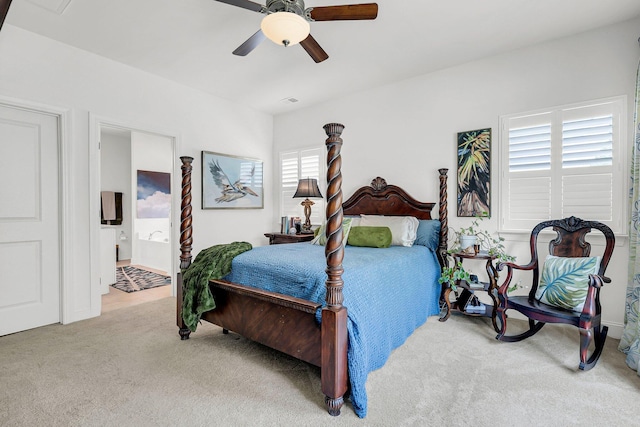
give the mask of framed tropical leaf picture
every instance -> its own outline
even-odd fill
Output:
[[[457,134],[457,217],[487,216],[491,215],[490,171],[491,145],[491,128],[461,132]]]

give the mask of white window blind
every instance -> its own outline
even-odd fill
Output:
[[[625,101],[623,96],[611,99],[529,113],[501,117],[501,146],[502,152],[500,165],[501,225],[502,230],[529,230],[539,222],[554,218],[564,218],[572,215],[587,220],[597,220],[609,225],[615,232],[624,233],[625,227],[626,210],[622,209],[625,183],[623,176],[626,150],[622,142]]]
[[[613,113],[599,117],[589,117],[580,119],[563,121],[562,126],[562,168],[580,167],[603,166],[611,166],[613,158]]]
[[[292,198],[296,191],[299,179],[306,178],[313,178],[317,179],[321,193],[325,196],[326,177],[324,177],[324,151],[320,148],[311,148],[301,150],[280,152],[280,173],[281,203],[280,216],[299,217],[304,221],[303,207],[299,204],[305,199],[297,198]],[[313,225],[320,224],[324,221],[325,213],[325,207],[324,199],[313,199],[314,204],[312,207],[311,216],[310,218]]]

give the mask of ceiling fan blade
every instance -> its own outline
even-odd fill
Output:
[[[263,32],[259,29],[258,31],[237,48],[232,52],[235,55],[241,56],[245,56],[257,47],[261,42],[265,40],[266,37]]]
[[[310,8],[309,14],[312,20],[317,21],[353,20],[368,20],[377,18],[378,8],[377,3],[368,3],[366,4],[344,5],[336,6],[316,7]]]
[[[263,8],[263,6],[257,3],[249,1],[250,0],[216,0],[216,1],[243,8],[257,12],[261,12]]]
[[[300,42],[300,44],[316,63],[319,63],[325,60],[329,57],[328,55],[311,35],[310,33],[305,39]]]
[[[0,29],[1,29],[9,9],[12,0],[0,0]]]

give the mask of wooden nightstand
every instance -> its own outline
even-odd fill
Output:
[[[269,238],[269,245],[278,244],[297,243],[311,241],[314,237],[314,233],[306,234],[290,234],[278,233],[275,232],[271,233],[264,233],[265,237]]]
[[[456,282],[457,289],[455,293],[458,299],[451,304],[449,297],[452,290],[450,284],[446,282],[442,284],[442,298],[446,307],[446,313],[438,320],[445,321],[449,318],[451,312],[457,312],[473,316],[480,316],[491,317],[494,329],[499,333],[500,329],[497,324],[497,312],[498,300],[497,291],[498,273],[494,262],[497,257],[483,253],[479,253],[472,255],[458,252],[453,254],[454,262],[456,266],[459,261],[461,264],[464,259],[486,261],[486,271],[489,282],[481,282],[471,283],[461,280]],[[481,291],[486,292],[491,299],[493,304],[480,303],[480,305],[467,305],[472,299],[476,291]]]

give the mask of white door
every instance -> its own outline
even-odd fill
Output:
[[[100,233],[100,281],[102,294],[106,294],[109,293],[110,285],[115,284],[116,280],[116,230],[113,228],[101,228]]]
[[[0,105],[0,336],[60,321],[60,250],[58,184],[59,180],[58,169],[58,116]]]

